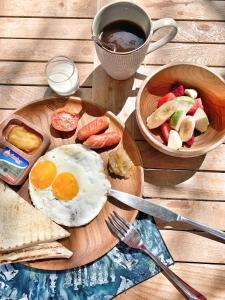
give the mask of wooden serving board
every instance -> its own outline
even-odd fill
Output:
[[[113,188],[136,195],[142,195],[143,185],[143,174],[141,158],[138,148],[136,144],[127,131],[124,126],[113,113],[104,111],[103,109],[93,103],[77,99],[73,97],[67,98],[55,98],[32,102],[32,103],[17,110],[15,114],[23,117],[37,126],[42,130],[49,135],[51,142],[49,150],[61,145],[75,143],[76,133],[67,133],[62,134],[54,130],[51,126],[51,118],[54,110],[58,108],[66,106],[70,111],[79,112],[82,116],[78,124],[78,128],[82,126],[98,116],[105,115],[109,117],[111,121],[109,130],[118,129],[122,134],[122,140],[119,146],[123,147],[127,152],[134,164],[133,171],[129,179],[120,179],[109,175],[107,168],[108,154],[112,149],[103,150],[99,151],[104,161],[106,172]],[[80,227],[66,228],[72,235],[61,242],[69,249],[73,251],[74,255],[69,259],[58,260],[54,259],[30,263],[28,265],[39,269],[54,270],[63,270],[84,265],[93,261],[102,256],[115,246],[118,241],[111,233],[107,226],[105,221],[110,213],[114,210],[118,212],[126,219],[131,222],[136,218],[137,211],[124,205],[113,199],[108,200],[98,216],[87,225]],[[25,199],[31,203],[28,191],[28,180],[17,192]]]

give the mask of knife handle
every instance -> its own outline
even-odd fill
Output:
[[[170,269],[157,257],[153,254],[143,245],[142,246],[142,250],[151,257],[154,262],[164,271],[164,274],[171,283],[183,294],[186,299],[191,300],[207,300],[207,298],[199,292],[193,288],[184,281],[179,277]]]
[[[201,231],[203,231],[209,233],[209,234],[222,240],[225,242],[225,232],[215,229],[207,225],[203,224],[200,223],[188,218],[182,216],[179,220],[180,222],[188,224],[197,229]]]

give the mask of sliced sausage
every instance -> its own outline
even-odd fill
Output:
[[[77,138],[81,141],[85,140],[86,139],[90,136],[98,133],[108,128],[110,121],[109,117],[103,116],[95,119],[89,123],[85,125],[80,129],[78,130],[77,134]]]
[[[95,149],[99,149],[105,147],[109,147],[113,145],[115,145],[119,143],[121,139],[121,135],[119,131],[110,131],[112,132],[108,132],[101,134],[97,135],[93,135],[88,138],[84,144],[90,148]]]

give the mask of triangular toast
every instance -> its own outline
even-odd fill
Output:
[[[0,264],[13,263],[17,262],[30,261],[46,259],[61,258],[70,258],[73,254],[73,253],[58,242],[52,242],[48,243],[38,244],[37,245],[29,247],[23,249],[19,249],[9,253],[0,253]]]
[[[69,236],[71,234],[65,230],[61,227],[52,221],[40,211],[35,208],[30,204],[22,198],[15,192],[6,184],[2,181],[0,181],[0,252],[8,252],[41,243],[55,241]]]

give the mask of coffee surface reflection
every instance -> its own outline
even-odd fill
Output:
[[[99,38],[104,46],[105,47],[112,51],[117,52],[127,52],[132,51],[138,48],[142,45],[143,45],[146,40],[146,36],[143,30],[140,26],[133,22],[125,20],[118,20],[118,21],[110,23],[103,28],[99,35]]]

